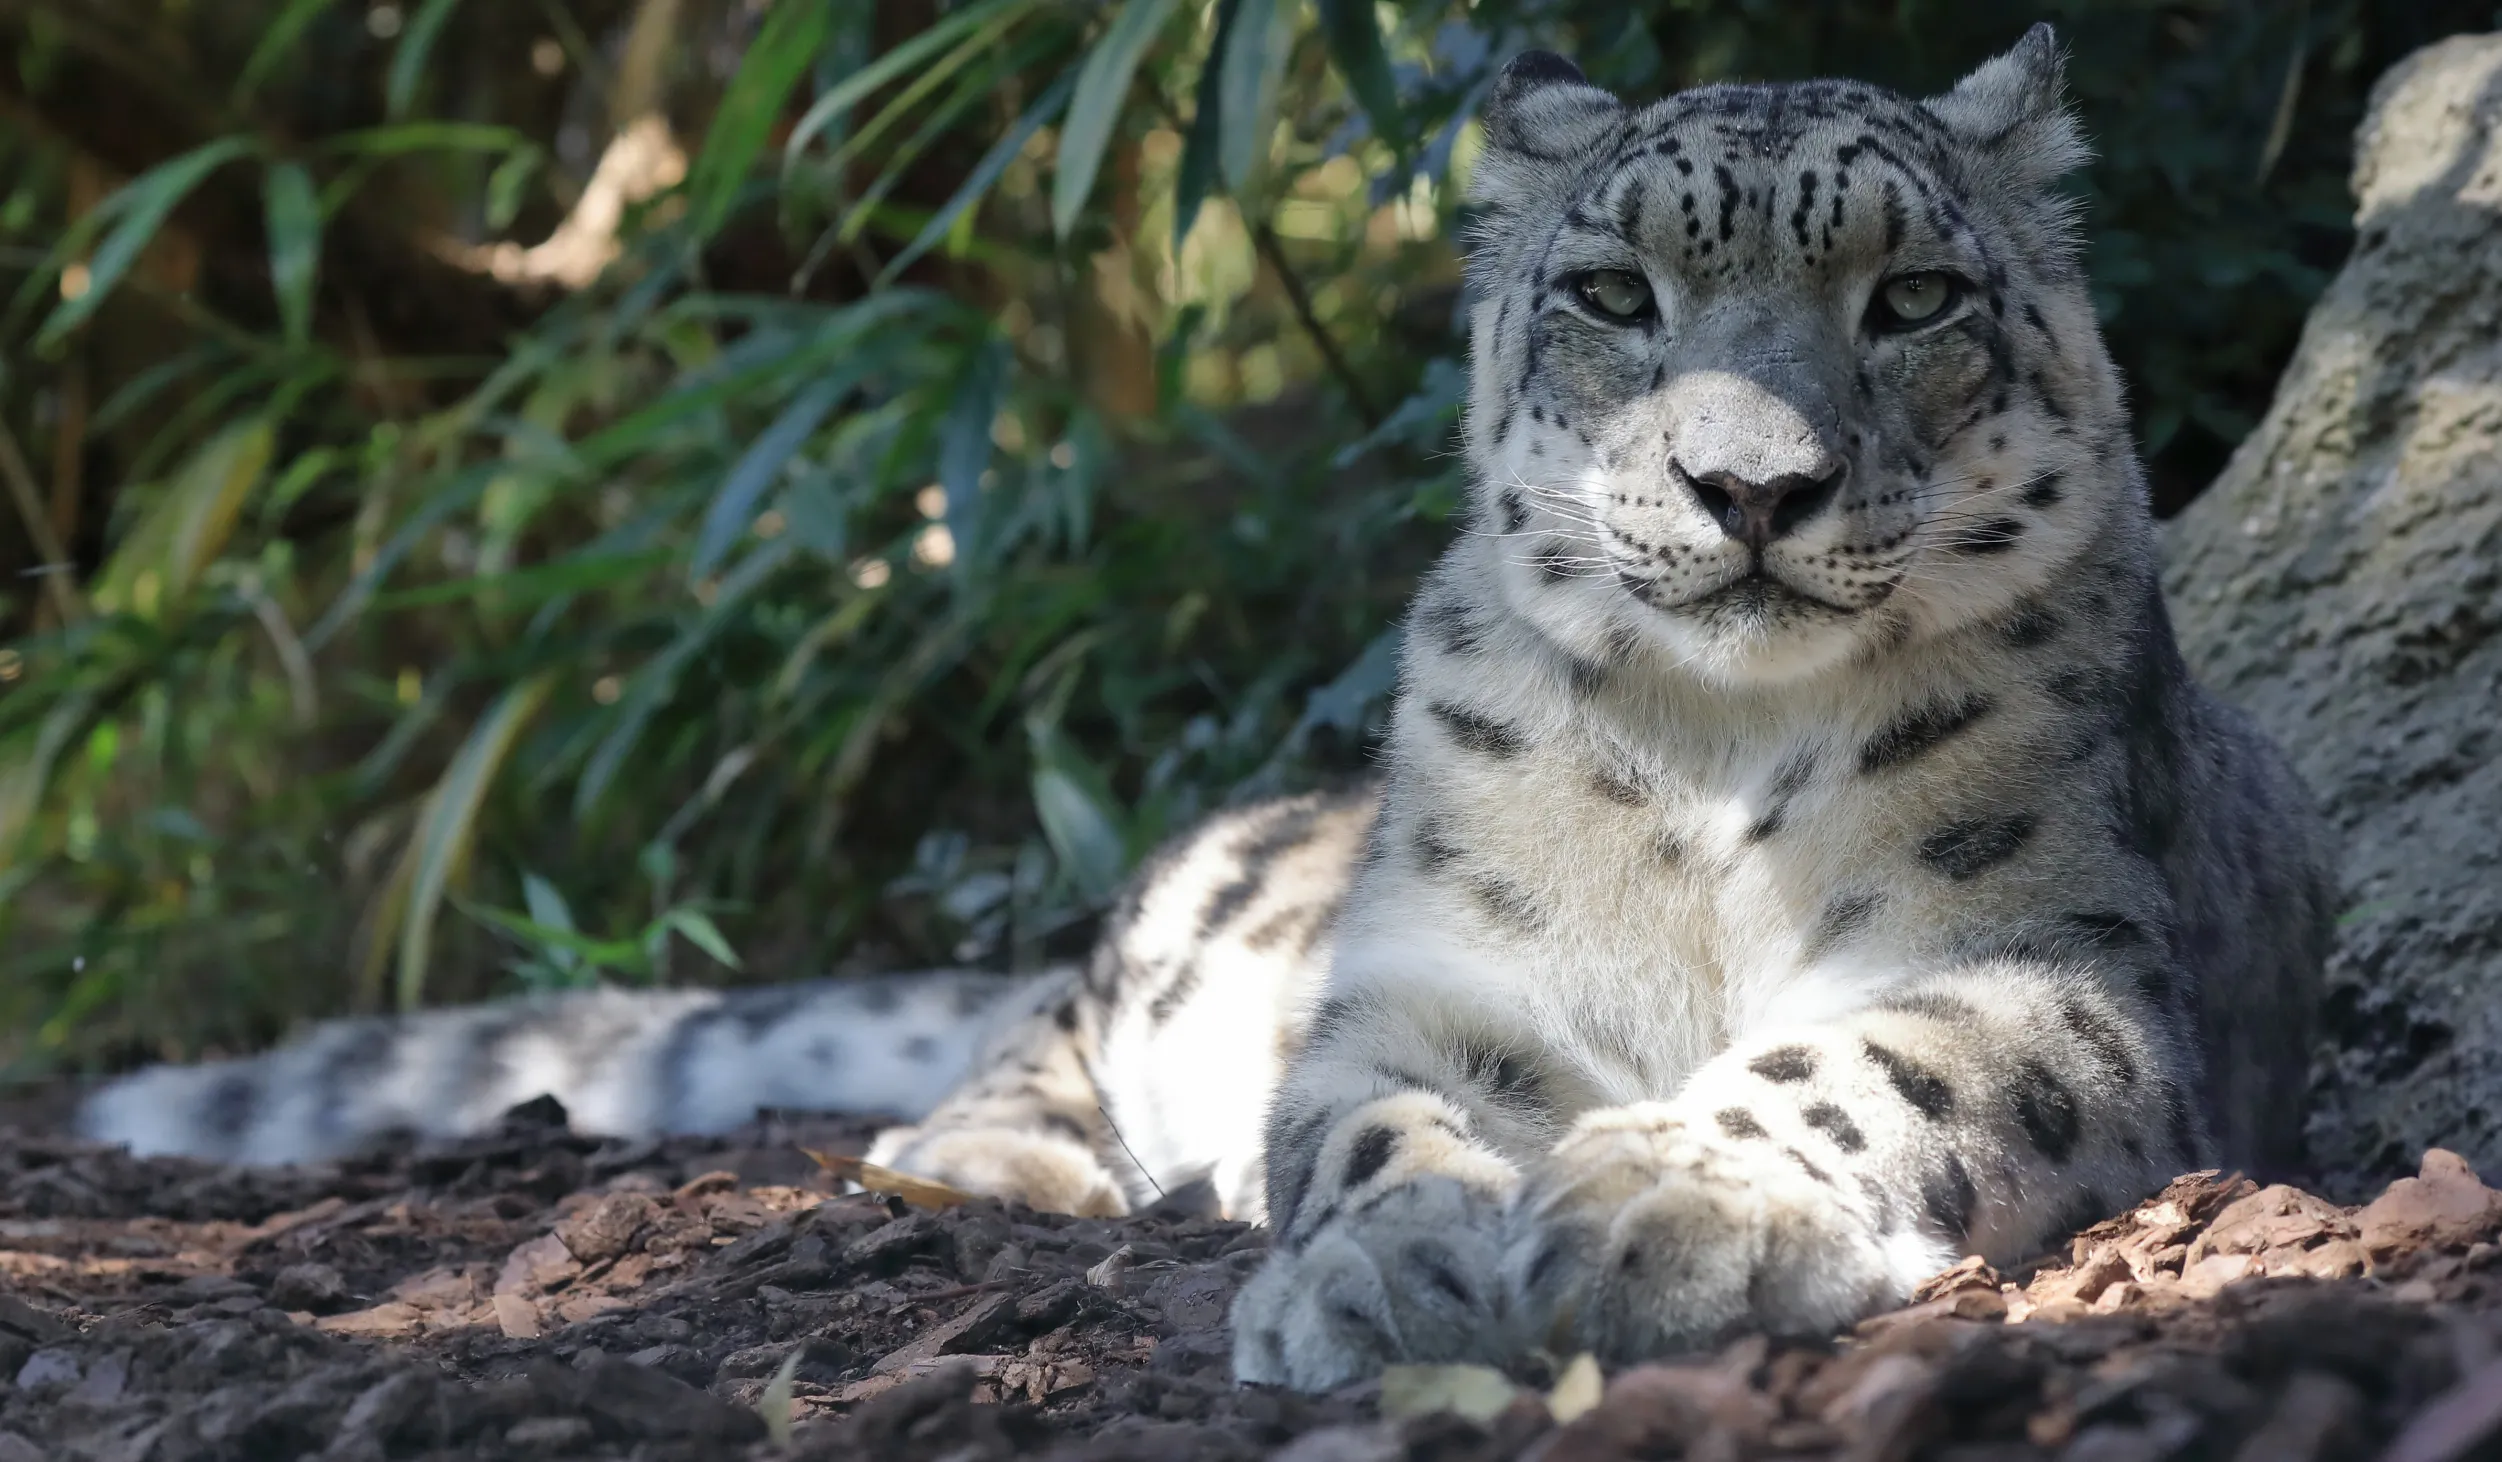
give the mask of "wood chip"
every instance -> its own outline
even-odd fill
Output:
[[[507,1338],[522,1340],[537,1339],[542,1333],[541,1317],[536,1305],[516,1293],[504,1292],[492,1296],[492,1310],[499,1328]]]

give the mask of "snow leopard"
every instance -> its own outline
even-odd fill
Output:
[[[1021,979],[956,972],[732,992],[601,993],[327,1028],[261,1059],[138,1074],[94,1098],[88,1130],[142,1148],[266,1162],[338,1153],[390,1126],[463,1131],[544,1090],[586,1131],[717,1131],[764,1105],[874,1108],[902,1117],[869,1154],[887,1167],[1060,1211],[1118,1215],[1192,1189],[1272,1235],[1232,1314],[1240,1380],[1326,1390],[1399,1362],[1672,1355],[1746,1331],[1830,1334],[1969,1253],[2007,1264],[2198,1167],[2297,1168],[2311,1020],[2331,923],[2329,845],[2280,754],[2188,675],[2157,587],[2158,539],[2115,368],[2100,338],[2063,177],[2085,159],[2054,35],[2040,26],[1942,95],[1919,100],[1851,81],[1707,86],[1634,108],[1542,51],[1510,60],[1485,97],[1472,187],[1468,522],[1413,598],[1378,777],[1220,812],[1146,860],[1083,964]]]

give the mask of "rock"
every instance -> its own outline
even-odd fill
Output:
[[[495,1282],[494,1291],[498,1295],[543,1293],[554,1286],[579,1274],[582,1266],[558,1235],[550,1234],[520,1244],[510,1253]]]
[[[2247,710],[2284,746],[2323,807],[2341,847],[2343,907],[2319,1032],[2322,1077],[2308,1132],[2311,1155],[2338,1194],[2359,1194],[2427,1146],[2450,1147],[2488,1170],[2502,1170],[2502,1127],[2485,1118],[2502,1103],[2502,790],[2502,396],[2502,36],[2460,36],[2420,50],[2383,77],[2358,137],[2356,250],[2314,310],[2270,411],[2218,480],[2170,529],[2167,582],[2186,656],[2209,686]]]
[[[2368,1412],[2366,1400],[2356,1388],[2334,1374],[2305,1371],[2292,1378],[2271,1417],[2234,1452],[2234,1462],[2315,1462],[2319,1459],[2350,1456],[2358,1452]]]
[[[501,1332],[508,1338],[525,1340],[538,1338],[543,1330],[542,1317],[537,1306],[520,1294],[505,1292],[492,1296],[491,1312]]]
[[[83,1373],[77,1357],[66,1349],[47,1349],[34,1352],[23,1364],[14,1378],[14,1384],[20,1391],[35,1392],[66,1389],[78,1383]]]
[[[848,1244],[842,1255],[846,1266],[874,1275],[891,1275],[899,1272],[914,1259],[939,1254],[951,1247],[949,1234],[934,1213],[917,1212],[874,1229]]]
[[[2471,1374],[2417,1415],[2382,1454],[2383,1462],[2456,1462],[2475,1454],[2478,1448],[2502,1432],[2502,1361],[2495,1361]]]
[[[2463,1249],[2502,1230],[2502,1194],[2484,1185],[2462,1159],[2452,1152],[2437,1149],[2425,1152],[2418,1177],[2395,1182],[2355,1218],[2364,1250],[2376,1256],[2414,1249]]]
[[[347,1295],[344,1278],[336,1267],[322,1263],[303,1263],[284,1267],[272,1278],[268,1301],[280,1310],[324,1312],[337,1308]]]
[[[434,1408],[438,1384],[433,1377],[414,1370],[394,1373],[374,1383],[354,1399],[339,1423],[342,1434],[370,1436],[384,1443],[415,1430],[423,1417]]]
[[[720,1442],[744,1442],[760,1438],[766,1429],[759,1414],[726,1401],[658,1369],[637,1365],[595,1350],[587,1352],[572,1370],[543,1359],[532,1362],[527,1373],[543,1395],[568,1412],[585,1416],[598,1426],[620,1436],[684,1439]]]
[[[506,1443],[516,1447],[558,1451],[577,1446],[590,1438],[593,1429],[587,1422],[575,1417],[533,1417],[514,1423],[505,1434]]]
[[[2274,1185],[2228,1205],[2188,1248],[2186,1262],[2193,1266],[2213,1254],[2263,1254],[2282,1248],[2308,1249],[2332,1240],[2355,1238],[2356,1226],[2341,1209],[2313,1195],[2285,1185]]]
[[[1749,1364],[1653,1364],[1636,1367],[1610,1380],[1599,1404],[1562,1428],[1545,1455],[1546,1462],[1629,1462],[1638,1458],[1697,1455],[1738,1456],[1740,1439],[1756,1442],[1766,1437],[1779,1417],[1780,1406],[1748,1383]],[[1742,1355],[1747,1363],[1761,1358],[1761,1348]]]
[[[555,1225],[554,1236],[568,1253],[584,1267],[624,1254],[658,1207],[650,1197],[633,1193],[615,1193],[602,1198],[587,1209]]]
[[[38,1344],[48,1344],[68,1338],[76,1333],[76,1327],[55,1315],[35,1307],[11,1295],[0,1294],[0,1331],[8,1331]]]
[[[1014,1314],[1016,1296],[1000,1293],[976,1298],[961,1314],[930,1327],[913,1341],[888,1353],[871,1368],[875,1374],[910,1373],[940,1356],[970,1353],[986,1347],[1005,1327]]]

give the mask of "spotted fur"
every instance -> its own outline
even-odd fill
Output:
[[[1273,1254],[1236,1303],[1236,1373],[1248,1380],[1327,1388],[1394,1360],[1507,1359],[1538,1345],[1626,1359],[1699,1346],[1740,1328],[1822,1332],[1891,1301],[1962,1252],[2007,1261],[2214,1158],[2265,1171],[2296,1162],[2308,1023],[2327,931],[2323,849],[2300,793],[2271,747],[2186,678],[2159,595],[2143,481],[2054,180],[2083,156],[2046,28],[1940,97],[1918,102],[1854,83],[1704,88],[1634,110],[1542,53],[1513,61],[1485,104],[1467,446],[1477,518],[1418,592],[1381,784],[1226,812],[1149,860],[1084,969],[1021,984],[952,976],[926,988],[960,1020],[907,1031],[900,994],[829,985],[776,996],[597,997],[331,1030],[254,1064],[146,1074],[98,1099],[90,1130],[155,1147],[268,1160],[331,1150],[391,1120],[463,1129],[540,1086],[594,1130],[702,1130],[756,1105],[872,1105],[917,1118],[877,1144],[888,1165],[1069,1212],[1120,1212],[1197,1185],[1220,1207],[1273,1225]],[[964,1080],[897,1098],[851,1068],[909,1048]],[[1881,314],[1889,283],[1921,273],[1955,283],[1937,314],[1909,322]]]
[[[1924,103],[1852,83],[1707,87],[1635,110],[1550,55],[1515,60],[1488,99],[1470,273],[1476,296],[1467,443],[1478,516],[1420,593],[1419,623],[1469,628],[1409,637],[1378,839],[1355,877],[1326,983],[1332,1019],[1288,1071],[1269,1120],[1269,1212],[1281,1242],[1237,1304],[1237,1372],[1246,1379],[1328,1387],[1392,1360],[1501,1359],[1538,1344],[1628,1359],[1705,1344],[1737,1328],[1822,1332],[1890,1301],[1961,1252],[2006,1261],[2218,1154],[2262,1168],[2295,1160],[2307,1023],[2326,935],[2322,852],[2301,795],[2271,747],[2186,678],[2155,586],[2155,542],[2120,395],[2053,181],[2083,157],[2048,29]],[[1921,274],[1951,283],[1942,309],[1906,320],[1887,287]],[[1517,1078],[1498,1091],[1463,1051],[1504,1049]]]

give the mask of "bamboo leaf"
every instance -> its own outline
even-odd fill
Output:
[[[1375,15],[1373,0],[1316,0],[1323,38],[1349,89],[1369,117],[1377,135],[1403,153],[1408,143],[1405,119]]]
[[[270,419],[258,418],[229,428],[198,448],[98,575],[94,595],[97,605],[109,612],[132,612],[151,619],[176,606],[223,550],[253,489],[264,479],[276,437]]]
[[[511,227],[524,200],[524,191],[545,162],[545,151],[534,144],[525,143],[514,148],[490,175],[486,191],[485,222],[490,231],[501,232]]]
[[[300,346],[310,341],[320,258],[322,219],[310,174],[301,164],[277,161],[268,168],[264,191],[272,286],[288,342]]]
[[[434,921],[450,887],[463,873],[476,842],[479,818],[488,793],[521,736],[545,702],[555,682],[551,671],[543,672],[511,688],[493,704],[463,744],[429,797],[408,845],[413,856],[406,905],[399,922],[397,1000],[401,1010],[415,1009],[421,1000],[430,957]]]
[[[426,151],[475,152],[513,152],[530,146],[525,136],[513,128],[493,124],[438,121],[416,121],[347,131],[325,139],[321,145],[324,152],[367,158],[384,158]]]
[[[547,880],[535,873],[525,872],[523,876],[525,906],[532,920],[548,927],[573,932],[577,926],[561,893]]]
[[[525,871],[523,875],[524,901],[531,923],[569,934],[578,932],[569,907],[558,888],[536,873]],[[581,967],[582,958],[578,951],[542,942],[542,954],[559,973],[570,975]]]
[[[1089,195],[1139,62],[1174,10],[1177,0],[1127,0],[1111,27],[1089,53],[1077,76],[1076,99],[1061,133],[1052,198],[1052,221],[1055,235],[1065,242]]]
[[[1013,11],[1033,8],[1037,0],[987,0],[947,17],[890,50],[821,95],[793,128],[784,150],[785,170],[794,165],[808,145],[860,102],[996,16]]]
[[[819,381],[804,390],[755,441],[735,465],[708,508],[686,570],[690,579],[707,578],[754,521],[759,502],[780,476],[782,469],[853,386],[852,374],[846,371]]]
[[[460,0],[426,0],[408,23],[397,44],[386,79],[385,116],[395,122],[408,113],[436,41]]]
[[[717,110],[700,153],[689,173],[691,223],[698,236],[710,236],[724,221],[794,86],[807,72],[828,32],[833,7],[821,0],[778,0],[746,53]]]
[[[969,570],[982,534],[981,477],[993,454],[991,431],[1007,391],[1013,362],[1006,340],[992,336],[975,350],[953,393],[954,401],[942,428],[938,476],[946,497],[946,519],[957,541],[957,565]]]
[[[1173,249],[1178,256],[1203,202],[1217,181],[1223,118],[1225,61],[1245,0],[1218,0],[1209,55],[1204,63],[1195,90],[1195,110],[1178,169],[1175,188]]]
[[[1000,139],[988,149],[953,195],[931,218],[916,237],[883,268],[878,281],[881,286],[891,282],[949,234],[959,219],[985,196],[1038,130],[1055,118],[1070,99],[1076,79],[1074,72],[1057,79]]]
[[[53,345],[86,321],[120,282],[172,212],[217,167],[256,151],[257,140],[246,137],[229,137],[210,142],[149,169],[99,206],[99,212],[110,209],[116,221],[88,262],[86,288],[74,298],[65,298],[46,320],[37,338],[38,347]]]
[[[733,970],[744,969],[735,951],[708,915],[693,909],[675,909],[665,915],[662,922],[723,966]]]
[[[856,239],[920,155],[952,131],[964,116],[992,99],[1002,82],[1051,49],[1048,36],[1001,53],[996,33],[973,36],[887,105],[868,125],[862,127],[826,164],[837,169],[883,135],[885,129],[939,89],[940,83],[953,79],[954,85],[937,104],[927,109],[912,133],[901,141],[878,145],[884,164],[876,178],[845,211],[838,223],[812,250],[808,267],[812,270],[830,248]],[[968,63],[986,55],[993,57],[987,66],[959,76]],[[1004,32],[1009,22],[1001,20],[993,29]]]
[[[1076,751],[1056,728],[1029,727],[1034,761],[1030,792],[1046,838],[1065,873],[1089,901],[1101,903],[1117,891],[1128,857],[1117,807],[1104,777]]]
[[[9,870],[43,806],[54,768],[62,752],[87,728],[98,706],[94,689],[78,689],[55,702],[39,724],[0,743],[0,872]]]
[[[1278,92],[1293,40],[1292,6],[1279,0],[1241,0],[1221,60],[1222,100],[1219,155],[1227,185],[1239,195],[1266,154],[1274,127]]]
[[[640,948],[634,939],[603,939],[583,934],[569,926],[471,902],[453,894],[451,900],[465,915],[537,948],[561,970],[569,970],[586,961],[601,968],[639,963]]]
[[[685,419],[731,401],[753,398],[760,384],[807,378],[860,352],[860,341],[901,316],[934,311],[939,302],[915,289],[881,292],[835,313],[810,334],[786,332],[760,339],[757,355],[744,368],[708,378],[690,378],[677,389],[579,443],[575,452],[581,469],[595,471],[647,454],[665,429]]]
[[[620,706],[614,726],[593,753],[576,788],[574,810],[577,821],[587,815],[610,786],[655,715],[675,690],[676,676],[686,663],[720,632],[744,602],[776,570],[789,561],[796,549],[787,536],[763,544],[720,582],[713,602],[698,620],[637,673]]]
[[[502,573],[475,575],[373,597],[371,607],[381,611],[469,601],[491,592],[502,603],[516,607],[571,593],[620,585],[662,567],[670,555],[663,549],[627,553],[577,552],[544,564]]]
[[[268,26],[241,71],[233,93],[235,111],[248,112],[261,82],[292,53],[311,23],[335,4],[338,0],[289,0],[287,6]]]

